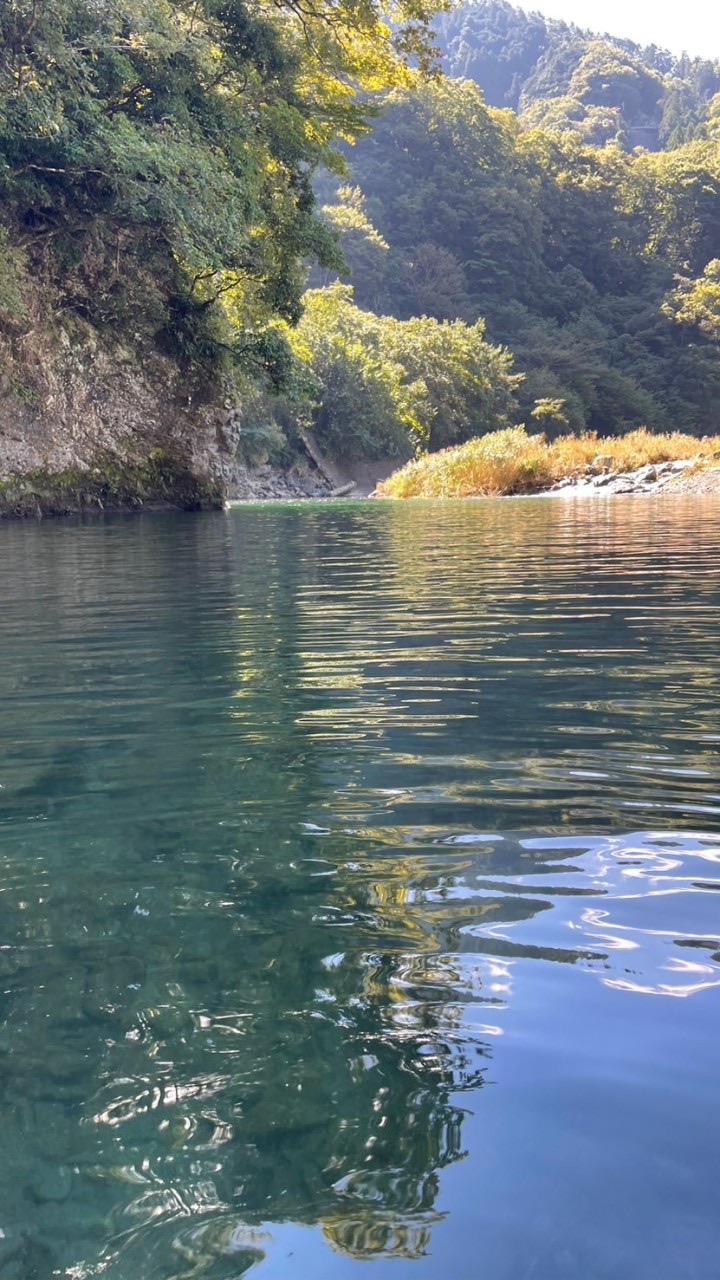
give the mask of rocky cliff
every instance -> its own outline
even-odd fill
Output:
[[[140,350],[130,334],[125,346],[113,335],[106,336],[77,317],[51,322],[39,307],[34,318],[4,325],[0,337],[0,516],[58,514],[90,509],[122,509],[143,506],[197,509],[221,506],[231,472],[236,444],[232,416],[208,391],[191,393],[177,364],[152,350]]]

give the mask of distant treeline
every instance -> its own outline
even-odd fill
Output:
[[[473,79],[482,89],[487,105],[513,108],[526,123],[576,131],[585,141],[599,145],[612,140],[628,148],[638,144],[651,149],[670,148],[717,133],[720,99],[720,61],[682,56],[676,57],[652,44],[645,47],[606,34],[601,36],[535,13],[527,13],[502,0],[476,0],[439,15],[436,25],[445,70],[450,76]]]

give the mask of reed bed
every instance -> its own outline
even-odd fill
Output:
[[[696,460],[699,467],[720,463],[720,437],[697,438],[679,432],[656,434],[642,428],[620,437],[599,437],[594,433],[564,436],[549,443],[543,434],[529,434],[524,427],[513,427],[470,440],[462,445],[422,456],[406,464],[378,487],[379,496],[391,498],[454,498],[536,493],[547,489],[562,479],[583,476],[591,465],[616,472],[633,471],[647,464],[686,459]]]

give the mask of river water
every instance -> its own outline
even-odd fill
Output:
[[[0,1125],[0,1278],[106,1277],[110,1280],[235,1280],[249,1270],[261,1280],[387,1280],[706,1280],[720,1271],[720,1108],[720,505],[713,498],[251,506],[206,516],[160,516],[0,527]]]

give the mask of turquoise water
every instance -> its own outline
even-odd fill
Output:
[[[720,1067],[720,506],[710,498],[258,507],[199,517],[164,516],[0,527],[0,1125],[0,1278],[145,1280],[307,1277],[485,1280],[708,1280],[720,1267],[717,1080]]]

